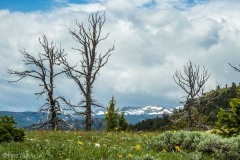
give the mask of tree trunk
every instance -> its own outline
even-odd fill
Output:
[[[55,102],[53,101],[51,102],[51,106],[52,110],[51,108],[52,116],[52,130],[58,130],[58,121],[57,112],[55,108]]]
[[[92,103],[91,94],[91,90],[90,79],[86,80],[89,81],[86,83],[88,83],[87,87],[86,91],[87,89],[86,96],[86,108],[85,113],[86,117],[85,122],[86,120],[86,126],[85,130],[87,131],[91,131],[91,122],[92,124],[91,119],[91,107]]]
[[[85,127],[86,131],[91,131],[91,122],[92,124],[91,119],[91,105],[87,107],[86,110],[86,129]]]
[[[58,124],[57,113],[55,109],[52,111],[52,129],[56,131],[57,129],[58,131]]]

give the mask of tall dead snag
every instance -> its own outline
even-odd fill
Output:
[[[184,65],[184,70],[183,72],[179,71],[175,71],[175,73],[173,77],[177,85],[183,89],[186,94],[187,95],[183,98],[187,99],[183,102],[181,103],[184,103],[184,108],[183,108],[185,111],[187,119],[188,130],[191,130],[193,126],[193,109],[196,105],[197,98],[202,96],[204,88],[204,84],[206,83],[210,76],[207,69],[206,71],[205,67],[204,66],[202,71],[200,70],[200,66],[198,66],[189,61],[185,67]]]
[[[53,130],[58,130],[58,126],[59,126],[58,122],[64,120],[62,119],[58,119],[58,115],[63,114],[63,110],[62,107],[61,109],[59,104],[58,97],[56,99],[54,96],[54,79],[58,76],[64,73],[66,71],[59,70],[57,73],[56,70],[62,63],[61,59],[66,57],[65,56],[64,51],[60,46],[59,50],[53,43],[49,43],[45,35],[42,40],[39,37],[39,41],[44,50],[44,53],[38,53],[38,56],[36,57],[33,56],[24,50],[19,52],[23,53],[24,58],[23,62],[28,69],[24,71],[20,71],[8,70],[8,73],[12,75],[16,75],[20,78],[19,79],[15,81],[8,81],[11,82],[17,82],[27,77],[30,77],[39,81],[39,86],[43,87],[42,88],[42,91],[34,94],[41,98],[42,94],[47,96],[45,105],[40,108],[40,112],[43,113],[48,113],[47,117],[43,115],[43,120],[42,125],[51,125]]]
[[[105,22],[105,12],[101,15],[97,12],[98,13],[93,13],[89,16],[88,20],[89,24],[88,28],[84,27],[83,23],[78,23],[76,20],[77,30],[69,30],[69,32],[72,36],[75,41],[79,44],[80,48],[72,48],[77,51],[81,57],[79,61],[78,65],[72,66],[64,59],[63,60],[65,67],[66,73],[69,78],[75,81],[79,88],[83,96],[80,105],[74,106],[75,108],[78,107],[84,109],[83,113],[82,113],[85,117],[86,129],[87,131],[91,130],[91,123],[92,106],[96,106],[99,107],[99,105],[94,101],[92,97],[92,93],[93,85],[96,79],[96,77],[100,70],[108,61],[110,55],[110,52],[114,50],[114,45],[105,52],[103,53],[97,51],[97,47],[99,46],[99,43],[107,38],[109,34],[105,35],[106,36],[101,37],[102,28]]]

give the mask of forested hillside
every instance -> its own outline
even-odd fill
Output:
[[[217,86],[216,89],[209,92],[204,93],[203,96],[196,100],[197,102],[194,108],[194,113],[195,125],[194,129],[197,130],[205,130],[214,128],[215,124],[217,120],[217,115],[221,107],[225,110],[229,110],[230,108],[230,101],[231,99],[236,97],[237,95],[237,88],[240,86],[233,82],[231,86],[229,88],[227,85],[223,87]],[[170,115],[163,115],[162,117],[158,117],[151,119],[147,119],[140,122],[135,125],[132,125],[130,129],[135,130],[161,131],[172,129],[183,129],[187,126],[186,121],[184,118],[184,113],[183,115],[184,108],[182,109],[176,110]]]

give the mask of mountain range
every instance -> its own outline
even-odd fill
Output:
[[[165,113],[167,114],[171,114],[172,112],[171,108],[170,110],[169,110],[163,107],[159,106],[151,106],[137,107],[133,107],[129,106],[127,107],[123,107],[123,108],[118,110],[119,113],[124,112],[126,116],[127,115],[161,115]],[[102,109],[94,111],[94,115],[104,115],[104,114],[106,111]]]
[[[129,107],[122,107],[124,108],[118,110],[119,113],[123,112],[125,113],[125,117],[128,123],[131,124],[135,124],[140,121],[147,119],[152,118],[159,116],[159,118],[162,114],[166,113],[167,114],[172,114],[172,109],[170,109],[170,110],[160,106],[151,106],[137,107],[133,107],[127,106]],[[15,120],[17,123],[16,127],[26,127],[36,123],[41,119],[41,113],[39,112],[14,112],[4,111],[0,111],[0,116],[5,116],[3,115],[9,116],[13,116]],[[101,109],[99,110],[95,110],[92,116],[94,120],[95,119],[104,119],[104,112],[105,114],[106,110]],[[76,121],[80,121],[83,120],[83,117],[74,117],[75,122]]]

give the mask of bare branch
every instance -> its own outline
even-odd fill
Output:
[[[41,119],[42,121],[42,125],[50,123],[52,124],[52,129],[56,130],[59,126],[58,124],[59,122],[63,122],[65,120],[60,120],[58,117],[59,114],[63,114],[61,110],[62,110],[58,101],[54,96],[54,79],[58,76],[65,73],[66,71],[64,70],[56,71],[56,66],[59,66],[63,64],[62,59],[65,59],[66,54],[64,54],[64,50],[60,48],[62,47],[57,48],[55,44],[52,43],[54,42],[49,43],[45,35],[42,37],[42,41],[39,37],[39,42],[41,45],[44,51],[43,53],[38,53],[36,57],[35,57],[28,53],[24,50],[19,52],[23,53],[24,58],[23,62],[28,69],[27,69],[23,71],[16,71],[8,69],[8,73],[19,77],[17,80],[8,82],[17,82],[27,77],[29,77],[38,80],[40,88],[41,87],[42,87],[42,91],[41,92],[37,92],[34,94],[38,96],[38,98],[42,96],[43,95],[47,95],[46,102],[39,110],[41,112],[47,113],[46,119]]]
[[[103,36],[101,35],[102,31],[102,27],[104,26],[106,18],[104,12],[102,15],[98,12],[90,14],[88,18],[89,27],[84,27],[83,23],[79,23],[76,20],[76,24],[78,28],[77,30],[69,30],[69,32],[75,41],[79,43],[80,47],[78,48],[72,48],[78,52],[81,58],[79,65],[75,66],[70,66],[66,59],[62,59],[67,76],[71,79],[77,84],[80,89],[81,93],[83,93],[84,99],[81,103],[83,105],[75,105],[77,106],[70,105],[76,108],[80,107],[80,108],[84,107],[86,112],[84,112],[86,119],[86,130],[91,130],[91,114],[92,112],[91,107],[93,106],[102,107],[94,102],[92,98],[92,91],[93,85],[100,70],[108,61],[109,57],[111,56],[110,52],[114,51],[114,46],[102,54],[97,52],[97,47],[101,42],[107,38],[109,34]]]
[[[198,66],[189,61],[185,67],[184,65],[184,70],[183,72],[179,71],[175,71],[173,78],[176,84],[183,89],[186,94],[186,98],[184,106],[184,110],[186,110],[187,116],[188,125],[188,129],[191,129],[193,124],[193,117],[192,119],[193,114],[192,112],[193,108],[196,104],[196,98],[202,96],[204,88],[204,84],[206,83],[210,76],[207,69],[206,71],[205,66],[201,72],[199,64]]]

